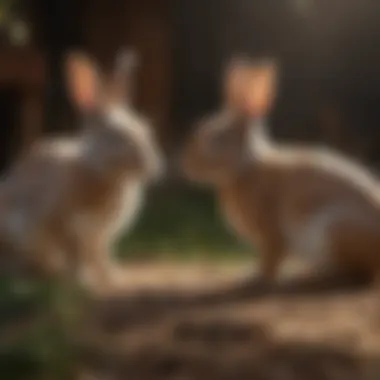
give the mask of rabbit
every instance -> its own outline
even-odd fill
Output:
[[[256,279],[268,284],[278,280],[280,270],[284,261],[290,254],[297,255],[318,272],[323,270],[335,276],[364,277],[375,280],[380,273],[380,187],[377,178],[363,166],[330,149],[316,146],[294,145],[276,142],[271,139],[266,121],[276,99],[279,75],[277,63],[271,59],[256,61],[235,58],[224,73],[224,104],[220,111],[198,122],[184,146],[181,161],[182,170],[188,181],[210,187],[215,190],[222,213],[227,223],[238,236],[257,247],[259,254],[259,274]]]
[[[71,52],[66,59],[66,81],[70,98],[80,113],[82,120],[82,129],[77,136],[69,138],[56,137],[36,142],[26,155],[13,165],[0,185],[0,241],[13,252],[19,252],[27,260],[33,260],[54,273],[61,273],[64,269],[76,279],[110,284],[116,277],[110,265],[111,248],[122,232],[130,230],[143,205],[144,195],[147,186],[162,177],[164,173],[164,157],[151,125],[132,108],[132,87],[133,71],[137,62],[135,53],[124,48],[117,56],[114,71],[109,78],[102,74],[93,59],[81,52]]]

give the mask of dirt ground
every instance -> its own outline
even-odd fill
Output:
[[[91,309],[91,321],[82,328],[87,336],[84,379],[131,380],[159,379],[232,380],[259,379],[272,380],[339,379],[344,380],[357,379],[380,380],[380,323],[376,323],[374,304],[376,294],[370,286],[352,286],[340,281],[302,279],[297,270],[282,279],[281,283],[269,289],[247,281],[253,269],[246,265],[185,264],[181,265],[156,264],[152,265],[129,265],[125,272],[125,288],[116,292],[111,290],[97,299]]]

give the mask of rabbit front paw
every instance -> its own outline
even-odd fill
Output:
[[[126,279],[125,272],[117,265],[108,261],[105,261],[100,264],[96,264],[95,266],[91,267],[85,267],[82,272],[81,281],[84,285],[94,291],[99,292],[105,293],[110,292],[117,290],[123,289],[126,284]]]

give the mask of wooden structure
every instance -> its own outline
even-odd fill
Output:
[[[9,148],[0,163],[1,168],[6,167],[11,159],[34,140],[40,137],[44,131],[54,131],[63,127],[56,127],[64,121],[64,129],[71,129],[69,124],[75,125],[75,121],[64,117],[72,111],[65,107],[64,100],[65,85],[62,80],[62,57],[68,49],[79,47],[90,53],[100,62],[100,66],[106,71],[110,68],[117,50],[122,46],[129,46],[135,48],[141,56],[142,65],[137,83],[137,106],[154,121],[160,137],[164,143],[168,140],[167,126],[170,122],[170,82],[171,62],[170,23],[169,2],[165,0],[140,0],[118,1],[96,0],[61,0],[54,2],[47,0],[32,0],[28,10],[33,38],[26,47],[18,47],[0,46],[0,91],[7,89],[18,94],[12,101],[18,104],[12,108],[19,118],[8,118],[8,125],[2,127],[12,132],[13,137],[8,133],[1,143]],[[53,115],[48,120],[48,124],[45,129],[44,123],[47,109]],[[5,94],[4,98],[10,99],[10,95]],[[15,143],[10,145],[11,140]]]
[[[43,53],[32,46],[18,47],[13,47],[9,45],[0,48],[0,90],[2,103],[0,107],[2,118],[1,142],[2,146],[0,157],[0,168],[6,168],[12,160],[26,149],[35,138],[41,134],[42,130],[44,115],[44,93],[47,80],[47,71],[45,58]]]
[[[375,42],[380,36],[378,17],[380,13],[380,2],[371,0],[358,1],[354,0],[290,0],[268,1],[227,0],[191,1],[180,0],[176,2],[178,8],[175,37],[181,53],[181,100],[175,109],[186,118],[194,118],[216,106],[220,79],[220,67],[234,53],[247,53],[251,55],[276,55],[281,61],[281,90],[272,123],[275,134],[280,138],[309,140],[334,138],[334,142],[344,149],[353,141],[355,145],[364,138],[363,146],[370,142],[370,136],[379,135],[376,142],[380,146],[380,136],[377,126],[380,121],[379,103],[380,83],[380,49]],[[195,112],[189,112],[188,104],[195,106]],[[367,127],[364,135],[363,120]]]
[[[21,134],[20,149],[27,147],[34,138],[40,134],[41,126],[43,122],[44,104],[43,99],[44,87],[46,83],[46,69],[44,57],[39,51],[32,49],[15,49],[10,48],[0,51],[0,87],[14,88],[17,92],[19,96],[20,106],[20,119],[19,119]]]
[[[102,64],[105,70],[111,69],[116,51],[122,46],[129,46],[137,50],[141,58],[141,65],[137,82],[137,95],[136,104],[155,124],[162,142],[168,141],[170,134],[168,129],[171,113],[171,95],[172,49],[171,41],[172,33],[171,27],[170,0],[140,0],[118,1],[90,0],[86,3],[83,21],[83,39],[84,45]]]
[[[311,140],[324,139],[351,153],[376,156],[380,142],[378,105],[380,96],[380,49],[374,43],[380,35],[380,28],[376,16],[380,10],[380,3],[372,0],[358,0],[284,1],[211,0],[205,1],[176,0],[117,0],[30,0],[32,19],[36,36],[31,46],[21,49],[0,48],[0,90],[6,88],[18,89],[18,148],[25,146],[42,134],[44,110],[52,110],[46,131],[53,130],[70,110],[64,108],[61,113],[53,107],[51,102],[62,104],[65,90],[62,80],[62,55],[68,48],[79,47],[92,53],[99,61],[104,70],[110,69],[117,49],[124,44],[133,47],[142,55],[142,66],[137,83],[137,107],[155,122],[159,137],[165,146],[171,146],[185,132],[194,119],[214,109],[219,102],[220,71],[226,59],[235,53],[242,52],[254,55],[274,54],[280,58],[283,65],[281,91],[272,122],[274,132],[280,138]],[[61,87],[61,96],[56,87]]]

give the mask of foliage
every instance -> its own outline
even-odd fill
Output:
[[[76,349],[71,339],[76,324],[79,320],[78,307],[82,294],[78,289],[69,289],[56,281],[48,280],[24,280],[12,278],[2,278],[0,289],[0,333],[2,337],[0,341],[0,372],[3,378],[9,380],[58,379],[72,379],[74,370]]]
[[[23,280],[16,278],[0,278],[0,368],[1,378],[9,380],[50,380],[73,379],[73,372],[78,353],[72,338],[75,334],[80,317],[81,306],[85,305],[81,292],[75,287],[68,287],[56,280]],[[118,247],[120,255],[127,260],[160,258],[181,259],[215,259],[219,260],[230,257],[238,258],[250,251],[236,241],[225,229],[216,209],[212,194],[192,189],[176,189],[161,189],[150,196],[144,211],[135,229],[122,238]]]
[[[0,24],[6,23],[9,19],[11,16],[12,11],[13,7],[17,2],[17,0],[0,0]]]
[[[215,201],[214,195],[208,192],[192,188],[176,188],[162,189],[162,190],[151,195],[148,199],[141,216],[134,229],[121,239],[118,249],[121,256],[128,259],[162,258],[179,259],[207,259],[238,258],[246,254],[252,254],[252,248],[241,243],[226,229]]]

